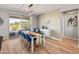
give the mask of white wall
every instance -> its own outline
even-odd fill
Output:
[[[47,25],[49,29],[54,31],[53,36],[53,37],[58,38],[60,38],[61,30],[61,15],[60,10],[53,10],[55,11],[48,12],[44,14],[42,14],[38,16],[38,20],[39,26],[40,28],[48,22],[50,23]]]
[[[0,18],[1,16],[4,21],[5,22],[1,25],[0,26],[0,36],[3,36],[8,37],[8,25],[9,25],[8,21],[9,19],[8,12],[3,10],[0,10]]]
[[[30,16],[30,26],[32,32],[33,30],[33,29],[38,27],[37,22],[37,16],[33,14],[31,15]]]
[[[67,24],[67,22],[65,18],[62,18],[62,12],[59,10],[55,10],[53,11],[42,14],[38,16],[38,23],[40,28],[44,25],[49,21],[51,22],[48,24],[48,27],[49,29],[54,31],[54,32],[52,36],[56,38],[61,39],[61,34],[63,38],[63,34],[66,36],[65,37],[77,38],[76,39],[78,38],[78,27],[71,27],[73,28],[66,26]],[[65,31],[62,30],[62,28],[64,28]],[[61,21],[64,21],[62,24]],[[61,30],[63,33],[62,35]],[[64,27],[62,27],[63,25]]]

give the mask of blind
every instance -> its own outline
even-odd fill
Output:
[[[28,17],[24,17],[14,16],[10,16],[10,18],[14,18],[21,19],[25,19],[29,20],[29,18]]]
[[[17,16],[10,16],[10,18],[14,18],[21,19],[21,17]]]

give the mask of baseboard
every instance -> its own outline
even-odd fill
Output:
[[[61,39],[60,38],[52,37],[47,37],[47,38],[56,40],[61,41]]]
[[[64,38],[69,38],[70,39],[77,40],[79,39],[69,37],[65,36]]]

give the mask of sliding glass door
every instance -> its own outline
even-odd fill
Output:
[[[12,37],[18,36],[18,31],[21,30],[22,27],[21,24],[22,19],[19,17],[10,17],[9,20],[9,35],[10,39]]]
[[[29,22],[30,24],[30,22],[28,18],[23,17],[19,17],[15,16],[17,17],[13,16],[10,16],[9,21],[9,37],[13,37],[18,36],[19,29],[20,30],[21,30],[25,31],[30,30]]]

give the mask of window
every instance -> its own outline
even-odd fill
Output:
[[[22,19],[21,17],[17,17],[11,16],[9,19],[9,30],[12,31],[17,31],[22,29],[25,30],[29,30],[30,29],[29,26],[30,28],[29,23],[30,23],[28,18],[24,18]]]
[[[21,18],[15,18],[17,17],[13,18],[15,17],[10,17],[9,20],[9,30],[12,31],[16,31],[21,29]]]
[[[26,30],[30,29],[29,26],[30,28],[29,23],[30,23],[28,18],[23,18],[22,23],[22,28]]]

